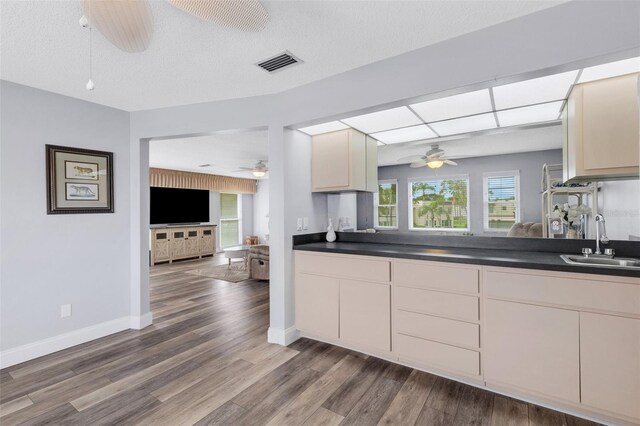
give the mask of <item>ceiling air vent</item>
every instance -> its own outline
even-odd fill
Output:
[[[287,51],[282,53],[264,60],[256,64],[258,66],[267,72],[272,73],[280,70],[286,67],[289,67],[299,63],[304,62]]]

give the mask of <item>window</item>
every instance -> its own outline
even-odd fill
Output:
[[[220,193],[220,245],[222,248],[240,244],[241,236],[241,197],[237,194]]]
[[[410,229],[415,230],[469,231],[468,182],[468,177],[428,179],[410,181],[409,190],[410,205],[409,210]]]
[[[484,173],[484,180],[483,202],[484,206],[484,231],[508,231],[513,224],[520,221],[519,190],[519,172],[502,172],[498,173]]]
[[[374,223],[376,228],[391,229],[397,229],[398,225],[397,218],[397,180],[390,180],[388,181],[378,181],[378,193],[374,195]]]

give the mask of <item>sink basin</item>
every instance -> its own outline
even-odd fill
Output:
[[[593,257],[586,257],[579,255],[562,255],[560,256],[567,264],[586,266],[606,267],[615,268],[636,269],[640,269],[640,260],[631,258],[615,258]]]

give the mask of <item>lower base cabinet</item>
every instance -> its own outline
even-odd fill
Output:
[[[295,292],[296,326],[305,336],[335,344],[480,386],[484,386],[518,397],[598,418],[610,424],[640,424],[640,282],[639,278],[467,265],[440,262],[397,260],[375,257],[296,252],[296,271]]]
[[[640,419],[640,320],[636,319],[589,313],[580,313],[580,330],[581,398],[584,405],[614,413],[618,413],[636,419]]]
[[[485,314],[486,329],[485,338],[485,381],[506,385],[510,385],[519,389],[578,404],[580,400],[579,316],[578,312],[490,299],[486,301]]]
[[[391,290],[389,284],[383,284],[349,280],[340,280],[340,299],[340,339],[345,342],[370,347],[374,349],[389,352],[391,351]]]

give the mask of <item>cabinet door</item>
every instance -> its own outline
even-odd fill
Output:
[[[307,332],[313,335],[334,339],[338,339],[339,291],[339,284],[338,279],[313,275],[297,273],[295,283],[295,304],[296,328],[303,332]]]
[[[390,285],[348,280],[340,280],[340,339],[347,343],[354,343],[385,351],[391,351]]]
[[[583,158],[585,171],[607,174],[609,170],[614,173],[616,169],[632,168],[637,174],[640,156],[639,147],[638,75],[630,75],[588,83],[583,86],[582,118]]]
[[[214,233],[212,229],[203,229],[201,233],[200,244],[200,254],[202,255],[213,254],[215,248],[214,244],[215,240],[214,237]]]
[[[171,255],[172,259],[175,259],[185,257],[186,253],[185,238],[185,232],[182,230],[175,230],[171,232],[172,237],[171,240]]]
[[[640,421],[640,320],[606,315],[587,313],[580,313],[581,401],[585,405],[634,418]]]
[[[196,256],[200,254],[199,245],[199,234],[198,230],[193,230],[191,229],[186,231],[185,246],[185,251],[187,256]]]
[[[485,380],[492,383],[512,386],[520,390],[529,391],[575,403],[579,402],[579,312],[488,299],[485,308]]]
[[[168,260],[170,257],[169,233],[167,232],[156,232],[154,235],[154,261]]]
[[[348,188],[350,184],[350,139],[349,130],[343,130],[322,135],[314,136],[312,140],[312,189],[322,191],[323,189],[338,188]]]

